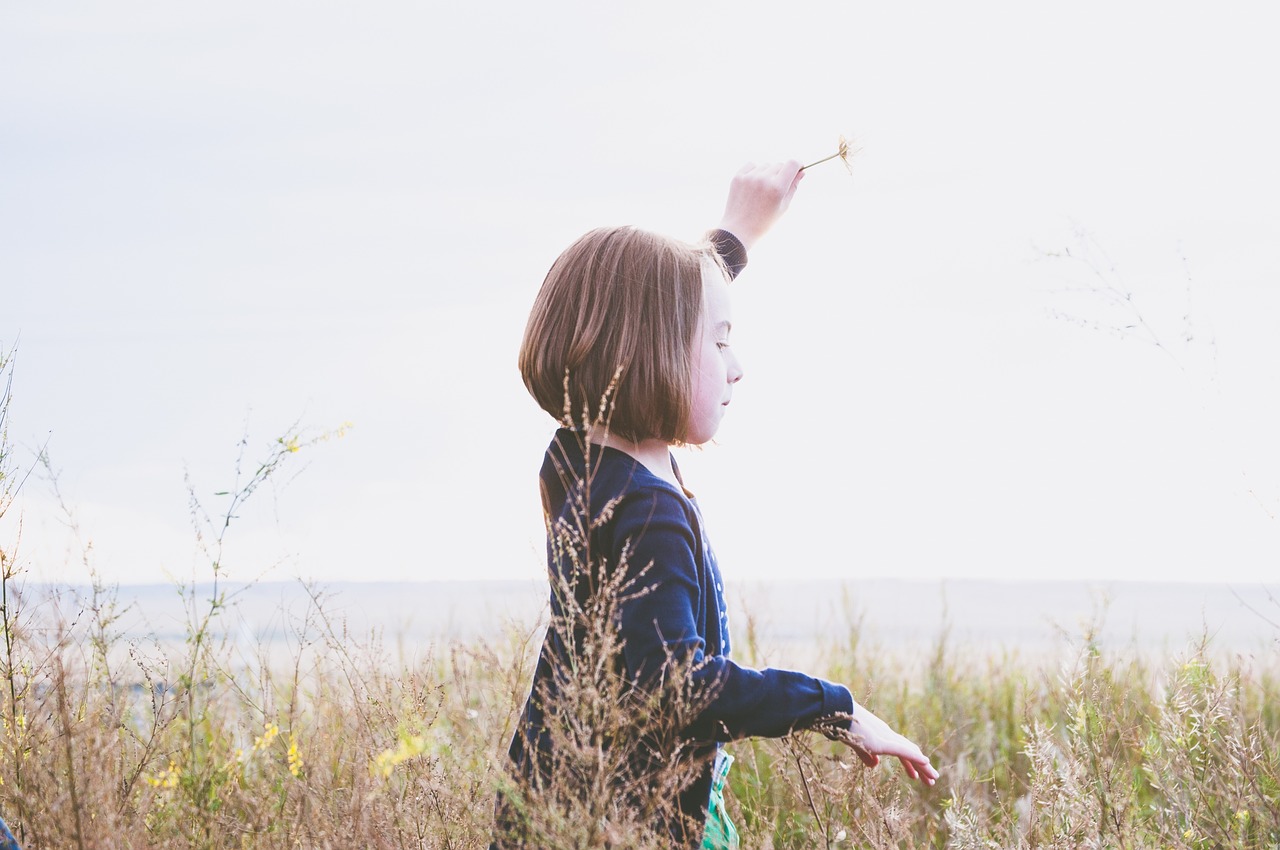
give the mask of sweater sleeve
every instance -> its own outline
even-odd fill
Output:
[[[730,274],[730,279],[735,279],[747,265],[748,260],[746,248],[735,234],[721,228],[708,231],[707,238],[723,261]]]
[[[686,734],[698,740],[726,740],[750,736],[778,737],[837,713],[853,714],[854,703],[848,688],[792,670],[754,669],[739,665],[722,655],[707,655],[705,642],[697,627],[697,612],[705,603],[698,575],[697,542],[687,507],[673,492],[655,488],[630,495],[618,505],[614,520],[619,549],[625,548],[628,575],[634,578],[634,588],[621,603],[621,633],[624,643],[623,653],[628,674],[643,686],[663,675],[669,659],[692,666],[692,692],[708,694],[709,700]]]

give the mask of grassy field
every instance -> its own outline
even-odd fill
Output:
[[[119,613],[109,594],[27,600],[11,576],[3,583],[5,638],[0,666],[4,734],[0,744],[0,810],[27,847],[477,847],[487,845],[514,714],[525,699],[535,643],[531,635],[513,635],[496,645],[472,641],[442,646],[409,666],[374,641],[358,641],[326,616],[323,598],[291,622],[292,664],[253,664],[216,638],[218,618],[236,616],[225,598],[190,596],[192,623],[185,650],[161,652],[112,632]],[[1055,660],[957,651],[944,636],[924,659],[867,649],[873,638],[852,627],[840,640],[815,649],[829,678],[854,683],[857,697],[923,744],[943,773],[932,790],[910,784],[892,764],[868,772],[847,750],[813,733],[729,745],[736,758],[729,806],[750,847],[1272,847],[1280,843],[1280,673],[1274,661],[1224,657],[1208,645],[1155,664],[1085,639]],[[650,835],[588,835],[568,824],[559,846],[650,846]],[[61,628],[36,628],[56,606]]]
[[[545,789],[520,789],[507,777],[505,756],[538,646],[538,633],[514,629],[498,640],[441,640],[430,652],[410,655],[349,630],[320,591],[283,616],[284,634],[254,655],[236,641],[235,589],[221,581],[226,527],[255,489],[304,444],[293,434],[281,438],[211,516],[192,504],[211,582],[179,589],[186,619],[177,640],[151,641],[126,633],[124,607],[110,588],[40,590],[24,585],[16,524],[5,518],[18,481],[2,437],[8,394],[0,400],[0,644],[0,812],[26,848],[478,848],[491,840],[495,791],[507,788],[545,848],[662,847],[637,799],[660,806],[674,779],[619,790],[617,760],[630,740],[661,738],[652,717],[681,718],[696,707],[680,693],[630,697],[610,666],[610,601],[590,609],[581,667],[571,671],[564,716],[562,758]],[[1280,653],[1232,654],[1190,634],[1189,650],[1155,655],[1109,644],[1096,623],[1060,652],[1021,655],[1013,649],[976,649],[941,632],[933,647],[894,650],[857,622],[804,649],[814,672],[852,685],[857,699],[921,744],[942,771],[933,789],[910,784],[893,764],[866,771],[847,749],[812,732],[734,743],[729,810],[751,848],[1076,847],[1276,848],[1280,837]],[[767,653],[750,621],[738,635],[747,663]]]

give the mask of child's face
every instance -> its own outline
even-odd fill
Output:
[[[708,442],[714,437],[731,398],[733,386],[743,377],[743,371],[728,341],[731,327],[729,286],[721,269],[711,262],[703,265],[703,297],[702,312],[694,342],[693,402],[687,443],[696,445]]]

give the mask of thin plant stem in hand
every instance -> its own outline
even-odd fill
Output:
[[[856,149],[851,150],[847,139],[842,134],[839,138],[838,151],[835,153],[804,166],[799,170],[803,171],[829,160],[839,158],[844,164],[849,173],[852,174],[852,170],[849,160],[850,156],[856,153]]]

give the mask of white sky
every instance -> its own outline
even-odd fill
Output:
[[[232,527],[231,575],[339,579],[525,578],[542,574],[536,472],[553,426],[526,395],[513,365],[527,310],[551,260],[586,229],[630,222],[690,239],[717,222],[729,176],[746,160],[825,157],[844,133],[859,147],[852,178],[836,162],[817,167],[735,288],[735,346],[747,370],[717,446],[680,458],[728,573],[745,577],[942,577],[1275,580],[1280,543],[1280,280],[1280,172],[1275,11],[1268,4],[891,4],[809,3],[477,4],[244,2],[7,4],[0,12],[0,346],[18,345],[10,438],[27,453],[46,442],[97,569],[109,581],[153,581],[202,573],[188,517],[184,469],[211,510],[231,481],[237,442],[247,429],[252,460],[297,419],[316,432],[353,421],[350,434],[290,458],[308,467],[286,487],[263,490]],[[39,476],[23,490],[21,555],[32,577],[82,580],[86,570]],[[16,536],[16,511],[3,522],[6,547]]]

